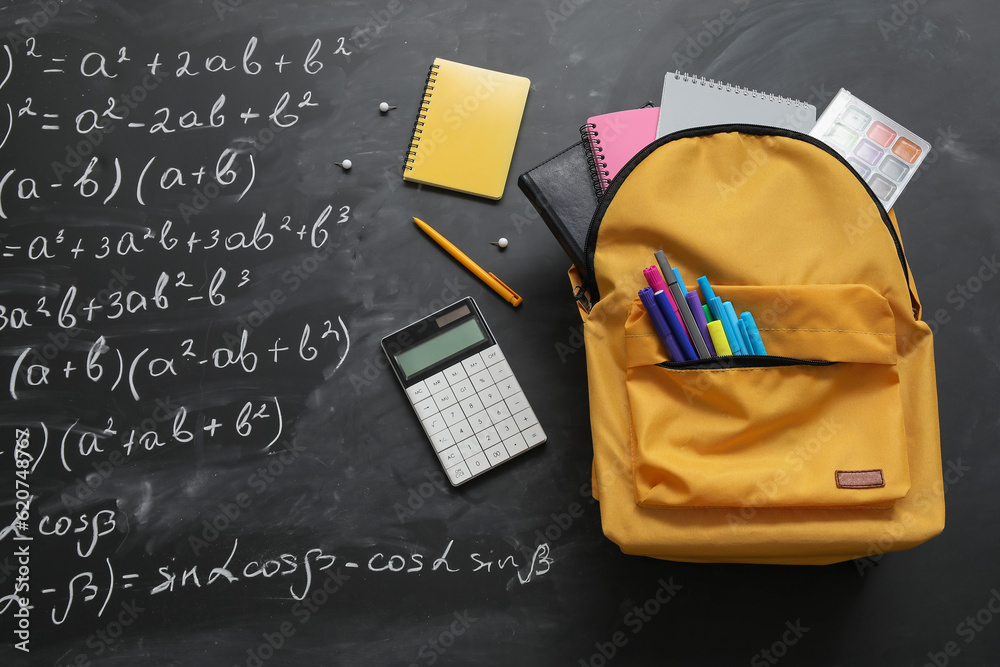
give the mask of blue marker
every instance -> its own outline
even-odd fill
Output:
[[[728,317],[720,297],[714,295],[709,301],[709,307],[715,320],[721,322],[731,349],[733,355],[745,354],[740,343],[740,338],[731,321]]]
[[[654,293],[655,300],[666,320],[683,355],[682,359],[675,359],[675,361],[694,360],[699,358],[674,311],[664,291],[660,290]]]
[[[706,276],[702,276],[697,279],[698,284],[704,298],[704,302],[707,304],[716,296]]]
[[[741,338],[741,344],[744,350],[744,354],[751,355],[755,354],[754,349],[745,325],[737,315],[731,302],[725,302],[724,306],[728,315],[733,318],[734,326]]]
[[[674,267],[673,266],[672,270],[681,289],[682,293],[686,295],[687,291],[688,291],[678,268]]]
[[[655,300],[653,290],[648,287],[639,290],[638,294],[660,338],[667,350],[670,360],[675,361],[683,361],[684,357],[675,340],[669,328],[668,324]]]
[[[741,321],[745,326],[754,354],[761,355],[767,355],[759,330],[750,312],[743,312],[740,316]]]
[[[741,319],[737,318],[738,329],[743,343],[746,347],[745,352],[750,355],[756,354],[754,350],[745,326],[745,322]]]
[[[730,300],[723,304],[726,316],[729,320],[733,331],[739,339],[739,344],[742,351],[736,354],[752,354],[752,348],[748,340],[741,334],[739,326],[739,319],[736,315],[734,308]]]

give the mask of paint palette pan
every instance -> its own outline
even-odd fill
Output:
[[[891,208],[907,183],[911,180],[931,148],[928,142],[854,96],[847,90],[841,89],[822,114],[809,134],[825,143],[845,158],[876,195],[887,211]]]

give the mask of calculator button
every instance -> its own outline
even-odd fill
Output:
[[[484,450],[500,442],[501,439],[495,428],[490,427],[480,432],[476,436]]]
[[[432,444],[436,452],[441,452],[445,450],[449,447],[455,444],[455,441],[451,434],[448,430],[443,430],[432,436],[429,436]]]
[[[462,419],[462,421],[450,427],[450,431],[456,442],[460,442],[465,439],[473,435],[472,429],[468,421]]]
[[[505,358],[498,345],[494,345],[480,353],[482,358],[488,367],[500,361],[503,361]]]
[[[459,450],[462,456],[467,459],[477,453],[481,452],[482,448],[479,444],[477,438],[471,437],[458,444]]]
[[[450,384],[454,384],[466,378],[467,374],[462,366],[461,361],[448,368],[443,372],[446,379]]]
[[[461,406],[464,412],[467,417],[475,414],[483,410],[484,406],[482,401],[477,394],[461,400]]]
[[[510,417],[511,413],[504,402],[501,401],[489,407],[487,411],[493,423],[497,423]]]
[[[466,417],[458,405],[454,405],[441,411],[443,417],[447,426],[452,426]]]
[[[524,409],[529,407],[527,400],[523,393],[518,392],[518,393],[506,398],[506,403],[512,414],[515,414]]]
[[[546,441],[546,437],[540,425],[537,423],[521,432],[527,443],[528,447],[532,447]]]
[[[432,398],[427,398],[414,405],[414,409],[419,419],[424,419],[433,415],[439,411]]]
[[[489,370],[484,370],[470,377],[474,387],[478,391],[480,391],[494,385],[494,381],[491,377]]]
[[[442,391],[438,392],[433,395],[433,398],[439,410],[443,410],[450,406],[454,405],[456,401],[456,396],[450,388],[446,388]]]
[[[469,422],[471,425],[474,432],[477,433],[491,426],[492,423],[488,415],[485,411],[481,411],[481,412],[469,418]]]
[[[439,453],[439,458],[446,469],[462,462],[463,458],[461,455],[457,446],[452,446]]]
[[[471,396],[475,395],[475,391],[470,380],[464,380],[452,386],[452,390],[459,401],[461,401]]]
[[[432,395],[448,387],[448,383],[443,373],[439,372],[426,379],[425,382]]]
[[[444,429],[446,426],[444,419],[440,414],[422,420],[422,424],[428,436],[432,436]]]
[[[532,410],[528,408],[514,415],[514,417],[519,427],[522,431],[531,426],[538,424],[538,420]]]
[[[545,441],[546,437],[511,368],[499,346],[494,344],[485,350],[475,353],[437,373],[404,389],[451,483],[456,486]]]
[[[416,404],[418,402],[430,397],[430,393],[424,381],[420,381],[406,388],[405,390],[412,404]]]
[[[484,453],[480,452],[466,459],[465,463],[471,471],[472,475],[476,475],[490,468],[490,464]]]
[[[459,484],[472,477],[466,464],[462,462],[450,468],[446,468],[446,472],[452,484],[457,486]]]
[[[474,354],[465,359],[461,362],[468,374],[471,375],[484,369],[485,365],[479,353],[474,353]]]
[[[503,398],[507,398],[521,391],[519,384],[513,377],[510,377],[497,384]]]
[[[512,371],[506,361],[501,361],[488,368],[488,370],[494,382],[498,383],[512,376]]]
[[[503,441],[503,443],[510,456],[515,456],[520,453],[527,450],[529,446],[521,434],[517,434]]]
[[[519,433],[520,430],[515,422],[514,418],[510,417],[496,424],[496,429],[501,438],[505,439]]]
[[[479,398],[481,399],[484,406],[489,407],[502,400],[502,394],[496,386],[492,386],[479,392]]]
[[[491,465],[496,465],[508,459],[509,455],[507,451],[502,443],[499,443],[494,446],[486,450],[485,449],[485,454]]]

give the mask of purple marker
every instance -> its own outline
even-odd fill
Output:
[[[673,334],[674,339],[682,354],[680,358],[675,359],[675,361],[682,361],[695,360],[699,358],[682,326],[681,322],[676,316],[671,307],[665,292],[661,290],[654,293],[654,297],[659,308],[666,320],[670,330]]]
[[[680,321],[683,327],[684,323],[680,312],[659,269],[655,266],[651,266],[643,270],[643,274],[654,293],[661,290],[665,293],[678,321]],[[687,328],[685,327],[685,334],[687,334]]]
[[[651,320],[656,331],[667,350],[670,360],[675,361],[684,361],[684,357],[672,334],[665,318],[655,300],[653,290],[648,287],[639,290],[638,294]]]
[[[698,328],[701,332],[709,352],[712,357],[717,356],[717,354],[708,331],[707,322],[704,310],[697,292],[692,290],[687,292],[685,297],[691,309],[693,316]]]

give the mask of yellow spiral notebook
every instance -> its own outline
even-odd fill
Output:
[[[529,79],[437,58],[431,66],[407,155],[403,173],[404,180],[441,187],[493,199],[500,199],[503,193],[530,84]]]

